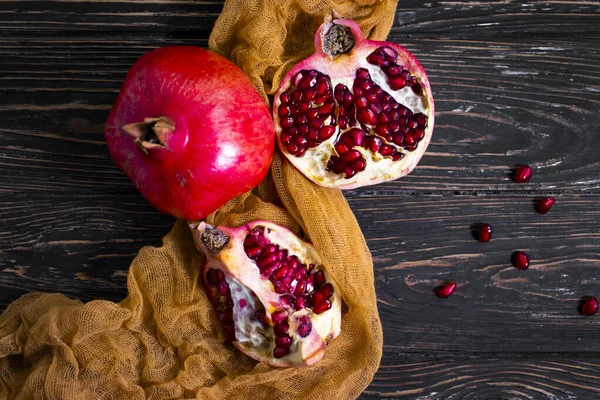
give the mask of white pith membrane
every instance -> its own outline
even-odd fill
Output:
[[[350,52],[331,58],[313,56],[300,64],[289,73],[289,79],[283,82],[274,99],[273,115],[275,121],[278,143],[287,159],[306,176],[313,181],[323,186],[349,189],[396,179],[411,172],[422,157],[430,141],[434,123],[434,112],[430,87],[423,70],[415,59],[409,59],[406,50],[391,43],[367,41],[360,37],[356,37],[357,44]],[[371,80],[400,104],[406,107],[415,114],[422,113],[428,118],[424,137],[417,144],[415,150],[409,151],[394,143],[385,141],[381,136],[377,135],[384,143],[392,146],[403,155],[403,159],[394,161],[390,158],[374,152],[360,146],[352,147],[352,150],[358,150],[366,162],[366,168],[350,178],[345,178],[343,173],[339,174],[327,169],[327,163],[332,155],[338,155],[334,146],[344,133],[360,126],[348,126],[342,130],[336,121],[334,135],[314,148],[307,147],[305,154],[299,157],[289,153],[280,139],[282,128],[277,110],[281,103],[280,96],[294,86],[294,82],[298,73],[303,70],[317,70],[330,78],[332,91],[340,83],[344,85],[353,93],[353,84],[356,79],[356,72],[360,67],[368,70]],[[415,93],[409,85],[399,90],[392,90],[387,82],[388,78],[381,67],[369,63],[366,58],[380,47],[390,47],[398,52],[397,65],[402,66],[417,78],[422,90],[420,94]],[[369,131],[364,131],[368,136],[373,134],[373,126]],[[339,110],[339,103],[335,100],[337,117]],[[324,123],[325,126],[332,121],[329,117]]]
[[[203,268],[203,278],[210,269],[217,269],[223,271],[233,300],[233,319],[235,336],[234,345],[249,356],[272,366],[281,367],[310,365],[320,360],[329,341],[339,335],[341,328],[341,297],[338,287],[330,276],[326,273],[327,281],[335,288],[331,297],[331,308],[317,315],[309,308],[294,310],[280,301],[280,294],[275,293],[271,281],[261,278],[260,270],[255,261],[246,256],[243,245],[245,237],[256,227],[266,227],[266,235],[271,242],[287,249],[289,255],[296,255],[303,264],[316,264],[315,271],[323,268],[320,258],[311,245],[299,239],[287,229],[266,221],[257,221],[239,228],[216,227],[230,237],[227,243],[219,252],[210,251],[201,238],[204,231],[213,227],[204,223],[191,225],[197,247],[208,257]],[[283,311],[287,311],[288,334],[292,339],[288,354],[280,358],[273,357],[275,334],[271,315]],[[298,326],[306,322],[306,317],[311,321],[312,328],[306,337],[301,337],[298,333]],[[256,310],[265,310],[268,324],[264,325],[255,317]],[[215,300],[211,299],[216,308]]]

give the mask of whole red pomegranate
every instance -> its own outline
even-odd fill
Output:
[[[274,150],[274,128],[268,108],[249,80],[239,68],[225,58],[204,49],[187,46],[172,46],[150,51],[137,60],[128,72],[117,99],[109,115],[105,129],[105,136],[109,151],[114,161],[129,177],[147,200],[159,210],[177,217],[192,220],[203,218],[236,196],[248,191],[258,184],[267,173]]]
[[[320,360],[329,341],[339,335],[341,327],[341,294],[333,279],[324,271],[322,261],[313,247],[300,239],[287,229],[267,221],[256,221],[238,228],[214,227],[203,223],[191,225],[198,248],[204,252],[207,258],[202,273],[203,285],[215,309],[216,315],[223,328],[225,339],[252,358],[277,367],[310,365]]]
[[[404,48],[394,43],[365,40],[358,25],[352,20],[328,18],[315,34],[315,53],[294,67],[284,79],[274,99],[273,110],[278,143],[283,153],[308,178],[323,186],[349,189],[396,179],[411,172],[423,155],[430,141],[434,124],[434,104],[431,89],[425,72],[413,55]]]

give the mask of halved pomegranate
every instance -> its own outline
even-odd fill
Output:
[[[315,53],[292,69],[285,78],[274,98],[273,111],[279,147],[294,166],[310,179],[323,186],[349,189],[396,179],[411,172],[420,160],[430,141],[434,124],[434,104],[431,89],[425,71],[412,54],[396,43],[364,40],[359,25],[352,20],[328,18],[315,34]]]
[[[203,285],[216,311],[217,316],[223,327],[225,339],[251,357],[277,367],[310,365],[320,360],[329,341],[339,335],[341,327],[341,294],[333,279],[324,271],[322,261],[313,247],[295,236],[291,231],[267,221],[256,221],[238,228],[214,227],[203,223],[191,225],[197,246],[207,257],[202,274]]]

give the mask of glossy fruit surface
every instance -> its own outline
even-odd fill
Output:
[[[162,212],[190,220],[202,219],[231,199],[254,188],[267,173],[274,151],[274,128],[268,108],[245,74],[235,65],[221,56],[203,49],[189,46],[162,47],[147,53],[137,60],[128,72],[105,126],[105,138],[112,159],[129,177],[147,200]]]

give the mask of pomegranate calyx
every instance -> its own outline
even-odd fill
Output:
[[[333,58],[342,54],[349,52],[356,45],[356,39],[350,27],[340,24],[336,24],[334,19],[331,23],[328,28],[323,30],[321,34],[321,48],[323,52]]]
[[[169,149],[166,145],[167,141],[166,139],[175,129],[175,123],[169,118],[163,116],[156,118],[144,118],[144,122],[126,124],[122,128],[126,133],[133,137],[136,144],[144,153],[148,154],[148,149],[159,148]]]
[[[208,250],[212,253],[217,253],[223,249],[227,244],[230,238],[226,233],[216,228],[211,227],[207,226],[201,235],[201,239],[204,244]]]

